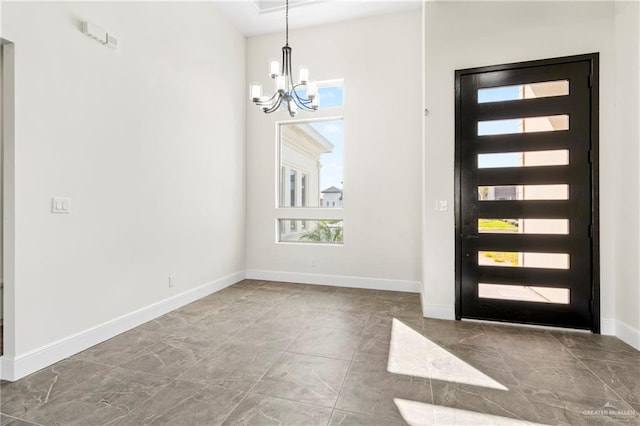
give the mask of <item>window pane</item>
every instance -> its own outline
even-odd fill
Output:
[[[278,223],[279,235],[279,242],[285,242],[325,244],[343,244],[343,222],[340,220],[312,220],[290,219],[279,219]]]
[[[478,220],[478,233],[509,233],[532,234],[569,234],[569,219],[563,219],[491,219],[483,218]]]
[[[539,287],[510,285],[506,285],[479,283],[478,288],[478,297],[482,298],[506,300],[510,300],[534,302],[545,303],[566,304],[570,304],[570,290],[565,288]]]
[[[478,169],[491,168],[516,167],[550,166],[565,165],[569,165],[569,150],[548,150],[544,151],[509,152],[501,153],[478,154]]]
[[[555,269],[569,269],[569,254],[563,253],[546,253],[524,252],[510,252],[488,251],[478,251],[478,265],[483,266],[512,267],[544,268]]]
[[[478,91],[478,103],[498,102],[503,101],[527,99],[561,96],[565,96],[569,94],[569,83],[566,79],[561,81],[556,81],[536,83],[480,89]]]
[[[286,123],[280,123],[280,166],[284,172],[280,174],[286,176],[286,181],[279,184],[279,198],[281,207],[342,207],[343,203],[343,163],[344,133],[343,120],[332,120]]]
[[[565,184],[560,184],[556,185],[516,185],[494,186],[478,186],[478,201],[484,201],[521,200],[569,200],[569,185]]]
[[[522,118],[502,120],[498,120],[482,121],[478,122],[478,127],[477,132],[478,136],[490,135],[513,134],[553,131],[563,131],[569,129],[569,115],[555,115],[549,116]]]
[[[318,87],[319,107],[321,108],[336,107],[344,106],[344,97],[343,82],[323,82],[321,81],[316,83]],[[296,90],[300,97],[307,98],[307,90]]]
[[[297,175],[296,171],[291,170],[293,171],[290,171],[290,180],[289,184],[290,192],[289,198],[290,202],[290,206],[296,206],[296,181]]]

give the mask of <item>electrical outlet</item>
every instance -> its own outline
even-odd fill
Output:
[[[168,286],[170,287],[174,287],[176,283],[176,276],[174,275],[169,275],[168,280]]]

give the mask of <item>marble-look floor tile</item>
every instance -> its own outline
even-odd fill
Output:
[[[241,391],[230,390],[218,387],[210,387],[190,382],[186,382],[177,380],[171,383],[151,398],[137,407],[134,411],[119,421],[117,426],[168,425],[216,425],[221,423],[241,401],[244,395]]]
[[[261,348],[246,344],[234,344],[228,343],[210,354],[179,377],[182,380],[197,382],[207,385],[224,387],[230,389],[244,391],[249,391],[277,360],[281,356],[282,352],[269,349]]]
[[[563,393],[575,393],[582,396],[609,399],[618,399],[612,389],[585,367],[581,365],[571,365],[559,366],[552,365],[546,366],[509,368],[519,387],[527,389],[533,389]]]
[[[354,354],[353,360],[363,362],[374,360],[386,363],[389,356],[390,340],[390,336],[381,335],[379,334],[368,334],[364,333],[361,338]]]
[[[161,333],[151,332],[140,328],[136,328],[92,347],[74,356],[73,359],[78,359],[113,366],[126,362],[138,356],[145,351],[151,346],[166,336]]]
[[[633,425],[640,424],[640,413],[631,406],[624,402],[616,399],[607,399],[587,397],[573,393],[562,393],[530,389],[522,390],[536,409],[541,423],[547,424],[590,425],[620,424]]]
[[[488,347],[462,344],[452,344],[454,345],[443,346],[443,348],[451,357],[462,362],[503,386],[508,387],[518,384],[517,383],[501,354],[496,350]],[[447,370],[446,363],[442,363],[442,371],[443,376],[453,377],[461,370],[457,365],[452,375]]]
[[[35,424],[22,419],[19,419],[14,417],[8,416],[4,414],[0,414],[0,426],[39,426]]]
[[[436,407],[449,407],[458,410],[498,417],[504,419],[504,424],[509,424],[511,420],[523,422],[538,422],[539,418],[537,410],[522,391],[516,388],[511,388],[502,390],[486,387],[455,383],[439,380],[433,380],[432,385],[434,403]],[[436,410],[436,421],[440,418]],[[482,419],[482,415],[476,417]]]
[[[553,336],[573,354],[578,358],[583,359],[591,359],[607,361],[635,363],[640,365],[640,352],[622,341],[612,336],[597,335],[582,333],[553,333]]]
[[[360,333],[347,330],[326,328],[310,328],[303,331],[289,347],[287,351],[310,355],[314,355],[347,360],[351,360],[359,341]]]
[[[381,315],[392,316],[398,318],[405,318],[422,319],[423,317],[422,309],[420,303],[400,302],[377,298],[372,309],[372,313],[375,315]]]
[[[150,398],[170,383],[170,379],[144,373],[122,369],[117,367],[103,374],[94,376],[68,391],[37,408],[26,413],[25,419],[47,425],[102,425],[113,424],[131,412],[135,408]]]
[[[324,310],[320,310],[310,315],[307,327],[312,328],[332,328],[344,330],[349,330],[355,332],[361,332],[364,328],[369,316],[369,312],[349,312],[338,309],[326,309]]]
[[[405,326],[424,336],[424,331],[422,318],[399,318],[381,313],[373,312],[369,317],[363,330],[363,334],[381,336],[390,339],[394,320],[399,321]]]
[[[252,425],[261,426],[274,425],[281,426],[286,425],[323,426],[328,424],[332,411],[330,408],[307,404],[255,394],[251,394],[240,403],[224,422],[223,425]]]
[[[274,330],[269,327],[265,327],[259,324],[253,324],[232,336],[228,343],[231,344],[238,344],[254,346],[254,347],[274,350],[279,351],[285,351],[297,337],[301,332],[297,330],[292,332]]]
[[[190,342],[188,337],[168,336],[161,341],[149,346],[145,351],[135,358],[119,365],[124,368],[175,378],[189,369],[208,354],[214,351],[216,347],[205,347],[198,343]]]
[[[380,290],[367,289],[352,287],[340,287],[337,289],[337,293],[342,294],[352,294],[358,296],[368,296],[374,298],[378,296],[381,292]]]
[[[32,374],[15,382],[9,382],[3,381],[0,387],[0,407],[2,412],[11,416],[22,417],[27,413],[34,409],[44,405],[69,391],[93,377],[106,371],[109,367],[89,362],[67,359],[45,369]]]
[[[329,407],[333,407],[335,403],[349,366],[349,361],[291,353],[285,353],[256,385],[253,389],[255,393]]]
[[[346,378],[335,408],[356,413],[400,420],[402,419],[395,402],[398,399],[430,403],[432,402],[432,396],[429,381],[423,378],[390,373],[386,371],[386,365],[374,362],[352,362],[350,369]]]
[[[583,362],[590,370],[627,402],[633,404],[640,404],[640,363],[627,363],[607,361],[584,359]]]
[[[455,345],[459,344],[468,345],[473,345],[477,347],[495,348],[494,343],[485,332],[482,324],[474,322],[445,320],[431,319],[423,318],[424,335],[436,343],[446,345]]]
[[[377,301],[386,301],[404,303],[416,304],[420,304],[421,302],[419,293],[402,292],[386,291],[379,291],[377,294]]]
[[[178,334],[186,332],[194,323],[202,319],[202,315],[190,314],[185,314],[183,310],[187,309],[183,307],[182,310],[173,311],[148,322],[134,330],[139,330],[157,332],[167,334]]]
[[[338,410],[334,410],[328,426],[401,426],[405,424],[400,421],[386,418],[382,418],[378,416],[371,416]]]

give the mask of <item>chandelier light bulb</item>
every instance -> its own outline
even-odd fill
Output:
[[[299,80],[300,84],[307,84],[309,80],[309,68],[305,66],[301,66],[299,69]]]
[[[284,93],[286,88],[286,83],[285,76],[283,75],[279,75],[275,77],[276,85],[276,90],[281,93]]]
[[[259,101],[262,97],[262,85],[258,83],[251,83],[250,88],[250,92],[252,101],[255,102]]]
[[[275,59],[271,59],[269,63],[269,74],[271,78],[275,78],[276,76],[280,75],[280,63]]]
[[[317,86],[315,82],[309,82],[307,85],[307,97],[312,100],[316,97],[317,97]]]

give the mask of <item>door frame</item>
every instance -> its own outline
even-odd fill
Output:
[[[461,177],[462,173],[461,164],[462,141],[461,134],[461,76],[486,72],[511,70],[541,66],[565,64],[575,62],[589,61],[591,66],[590,88],[591,92],[590,119],[590,144],[591,156],[590,160],[591,188],[591,218],[592,222],[591,249],[592,260],[591,265],[591,304],[592,320],[591,329],[593,333],[599,334],[601,329],[600,306],[600,249],[599,226],[599,53],[587,54],[498,65],[479,67],[459,70],[455,70],[455,148],[454,177],[455,225],[455,319],[461,321],[462,267],[462,242]]]

